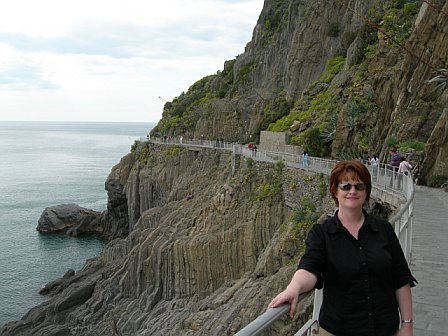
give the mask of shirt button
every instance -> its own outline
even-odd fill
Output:
[[[361,250],[364,248],[361,246],[358,248]]]

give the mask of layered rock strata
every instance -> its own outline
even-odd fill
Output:
[[[8,323],[0,331],[1,335],[222,335],[234,333],[264,311],[270,298],[286,285],[303,250],[305,234],[310,226],[296,221],[292,215],[305,204],[315,204],[317,212],[323,214],[332,212],[334,205],[326,193],[327,177],[295,169],[240,158],[240,170],[236,175],[231,175],[231,152],[211,149],[193,149],[140,144],[149,149],[145,157],[139,156],[137,151],[114,167],[108,179],[109,184],[122,185],[127,210],[120,201],[116,203],[120,213],[128,213],[128,237],[113,239],[98,257],[90,260],[77,272],[69,271],[61,278],[46,285],[41,291],[50,296],[49,300],[30,310],[20,321]],[[310,307],[309,298],[300,308],[302,313],[299,318],[291,322],[287,316],[273,326],[272,335],[284,335],[296,330],[309,317]],[[189,192],[194,192],[194,198],[188,201],[185,196]],[[112,205],[107,211],[114,213],[115,209]]]

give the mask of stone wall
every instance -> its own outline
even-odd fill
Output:
[[[264,151],[269,151],[281,153],[286,153],[294,155],[298,155],[302,154],[303,150],[301,146],[296,146],[288,145],[288,137],[287,133],[283,132],[279,132],[261,131],[260,136],[260,141],[259,150]]]

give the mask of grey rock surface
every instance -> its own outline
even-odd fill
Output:
[[[76,204],[62,204],[48,207],[43,211],[38,222],[37,231],[44,233],[51,233],[58,232],[73,236],[78,236],[84,234],[101,234],[103,230],[100,219],[101,214],[100,212],[84,208]]]
[[[213,149],[181,148],[176,155],[168,155],[170,147],[150,144],[148,154],[153,163],[142,166],[138,160],[123,159],[113,170],[108,179],[116,185],[120,184],[125,192],[126,206],[132,214],[127,218],[138,218],[127,237],[112,239],[99,256],[88,261],[82,269],[76,272],[68,271],[64,276],[45,285],[42,290],[50,299],[31,310],[19,321],[9,323],[0,329],[0,336],[38,335],[47,332],[61,333],[69,330],[72,335],[222,335],[234,333],[264,311],[271,296],[285,287],[294,272],[296,263],[301,255],[308,227],[294,221],[292,216],[305,197],[314,205],[319,214],[333,213],[334,203],[322,190],[326,187],[326,177],[298,169],[284,167],[280,172],[275,164],[256,161],[252,163],[241,157],[239,174],[231,175],[231,152]],[[272,335],[289,335],[308,319],[312,298],[302,303],[300,316],[292,322],[286,317],[273,324]],[[194,192],[194,199],[186,201],[185,196],[190,191]],[[268,194],[263,192],[273,188],[278,191]],[[116,202],[117,207],[125,208],[122,203]],[[112,206],[107,211],[115,212]]]

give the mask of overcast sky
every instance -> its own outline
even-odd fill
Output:
[[[253,30],[263,5],[263,0],[37,0],[9,0],[0,4],[0,120],[111,121],[134,121],[157,122],[161,117],[165,99],[169,101],[183,92],[197,80],[223,69],[224,62],[244,52],[244,47],[251,39]]]

